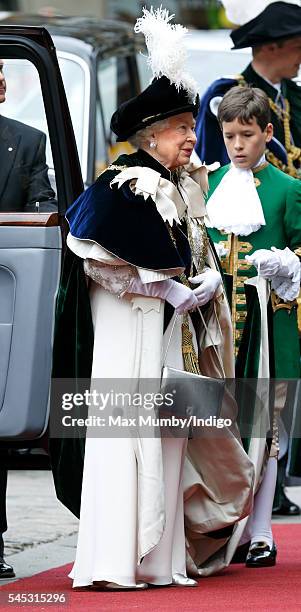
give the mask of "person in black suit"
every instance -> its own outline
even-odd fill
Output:
[[[51,187],[48,177],[45,153],[46,141],[46,136],[43,132],[19,122],[0,115],[0,212],[12,212],[57,211],[57,205],[54,192]],[[7,530],[6,503],[7,470],[0,466],[0,579],[9,578],[15,576],[12,566],[6,563],[3,557],[4,553],[3,533]],[[0,58],[0,104],[5,102],[6,92],[6,82],[3,71],[4,62]]]
[[[32,127],[15,120],[0,115],[0,212],[14,212],[57,211],[57,205],[54,192],[51,187],[48,177],[48,168],[45,155],[46,141],[46,134]],[[3,71],[4,62],[0,59],[0,104],[5,102],[6,92],[6,82]]]

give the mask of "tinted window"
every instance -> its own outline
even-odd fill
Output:
[[[35,67],[30,61],[23,59],[3,59],[1,63],[0,102],[0,156],[1,161],[0,172],[0,211],[5,212],[36,212],[57,210],[55,177],[43,99],[40,83],[39,75]]]
[[[5,72],[8,83],[7,100],[5,104],[5,111],[10,117],[44,131],[48,136],[48,131],[38,73],[33,65],[28,60],[15,59],[5,62]],[[69,54],[60,52],[58,59],[66,92],[78,150],[84,175],[86,170],[87,144],[87,127],[89,119],[87,108],[89,101],[89,74],[88,69],[83,61]],[[53,162],[49,139],[47,137],[46,156],[47,164],[50,170],[53,170]]]
[[[97,72],[98,86],[96,110],[96,133],[95,156],[95,176],[98,176],[101,171],[120,154],[124,152],[130,152],[133,150],[128,143],[116,143],[116,136],[110,131],[110,123],[112,115],[120,104],[135,95],[135,85],[132,81],[129,66],[130,62],[128,56],[115,56],[98,62]]]

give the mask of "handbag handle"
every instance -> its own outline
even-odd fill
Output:
[[[201,320],[206,331],[212,344],[212,347],[215,353],[219,363],[224,379],[226,378],[223,364],[219,354],[216,348],[210,332],[200,308],[197,307]],[[172,336],[174,331],[177,318],[179,315],[176,313],[174,317],[174,321],[173,322],[172,327],[167,344],[164,354],[163,361],[163,368],[166,364],[166,360],[170,345]],[[222,334],[219,322],[215,311],[214,310],[219,327],[221,335]]]
[[[174,318],[174,320],[172,326],[172,327],[167,344],[163,358],[163,362],[162,366],[164,367],[166,364],[166,360],[170,345],[172,336],[173,334],[177,318],[179,316],[176,312]]]

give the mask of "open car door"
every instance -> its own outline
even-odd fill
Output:
[[[48,419],[55,303],[60,275],[63,244],[63,234],[61,227],[65,210],[83,189],[80,167],[68,106],[52,39],[47,31],[40,27],[0,26],[0,56],[3,65],[0,83],[0,440],[7,441],[34,440],[42,436],[47,427]],[[24,124],[15,120],[14,115],[19,104],[31,109]],[[40,94],[38,103],[27,104],[33,91],[38,85]],[[13,86],[10,90],[10,76],[14,71],[18,63],[18,79],[11,80]],[[20,71],[20,61],[24,69]]]

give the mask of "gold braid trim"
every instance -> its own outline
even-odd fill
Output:
[[[292,311],[293,308],[297,306],[297,301],[296,299],[291,301],[285,302],[272,290],[271,293],[271,301],[273,312],[275,312],[281,309],[286,309],[284,310]]]
[[[271,110],[278,116],[279,120],[283,122],[285,141],[285,147],[287,152],[288,162],[287,166],[283,165],[286,173],[296,178],[297,178],[299,174],[297,169],[295,167],[293,162],[297,161],[301,162],[301,148],[294,146],[291,141],[291,136],[290,123],[291,117],[290,110],[290,106],[289,102],[286,97],[284,101],[285,105],[284,109],[280,108],[270,97],[269,102]]]

